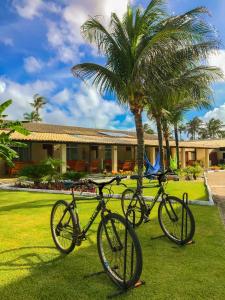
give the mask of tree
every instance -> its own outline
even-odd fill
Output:
[[[38,95],[40,94],[35,94],[33,97],[34,101],[31,103],[29,104],[35,109],[32,112],[28,113],[24,113],[24,118],[26,121],[33,122],[41,122],[42,120],[41,116],[40,115],[40,109],[44,107],[44,106],[47,102],[46,98],[42,96]]]
[[[223,138],[225,132],[223,129],[223,123],[221,120],[213,118],[211,118],[208,122],[206,122],[204,126],[202,123],[202,127],[199,130],[199,137],[202,139],[208,139]]]
[[[221,137],[222,134],[223,136],[223,122],[221,120],[213,118],[211,118],[206,124],[206,129],[207,127],[208,134],[210,138],[216,138]]]
[[[189,135],[191,140],[195,140],[197,138],[197,134],[199,133],[203,124],[202,120],[197,117],[194,117],[193,119],[188,122],[187,123],[187,129],[188,137]]]
[[[180,122],[179,121],[178,126],[179,137],[180,141],[182,138],[182,134],[186,132],[186,125],[184,123]]]
[[[42,120],[40,116],[35,112],[37,111],[33,111],[29,113],[24,113],[24,120],[31,122],[41,122]]]
[[[35,94],[33,97],[34,100],[33,103],[30,103],[31,106],[35,108],[34,109],[37,115],[40,117],[39,110],[44,107],[45,104],[47,104],[47,101],[45,97],[38,95],[40,94]]]
[[[143,129],[145,133],[150,134],[155,134],[155,132],[154,131],[148,123],[146,123],[143,125]]]
[[[179,16],[168,17],[163,6],[164,1],[160,0],[152,0],[144,11],[139,8],[131,8],[129,5],[127,11],[121,21],[114,12],[111,16],[111,21],[108,28],[101,23],[98,17],[92,18],[85,22],[81,29],[84,37],[91,43],[97,45],[99,51],[105,55],[106,61],[106,65],[104,66],[93,63],[84,63],[76,65],[72,68],[73,74],[83,80],[88,80],[92,79],[92,84],[96,85],[101,93],[111,93],[116,95],[119,103],[128,105],[134,117],[138,144],[137,151],[138,174],[142,176],[143,170],[144,139],[142,119],[142,113],[148,100],[146,96],[144,86],[152,81],[157,81],[158,85],[162,84],[162,78],[167,69],[172,67],[167,62],[167,58],[174,53],[175,49],[178,49],[183,46],[196,43],[203,40],[200,36],[206,36],[209,31],[207,27],[203,21],[198,20],[198,15],[204,13],[206,9],[200,8],[196,9]],[[139,185],[143,181],[139,179]],[[158,127],[160,122],[156,122]],[[147,71],[147,78],[145,75]]]
[[[24,147],[27,145],[26,144],[18,142],[16,142],[11,139],[11,135],[15,132],[17,132],[24,135],[28,135],[30,133],[22,126],[21,122],[15,121],[8,121],[4,119],[8,116],[4,114],[4,113],[7,108],[12,104],[12,100],[8,100],[0,104],[0,158],[4,160],[11,166],[13,165],[13,159],[17,158],[18,156],[17,152],[11,148],[14,147]]]

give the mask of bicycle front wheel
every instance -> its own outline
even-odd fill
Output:
[[[97,244],[99,256],[104,269],[113,282],[114,282],[121,287],[128,288],[138,282],[140,278],[142,270],[142,252],[140,243],[136,234],[130,223],[121,216],[115,213],[111,213],[102,219],[99,225],[97,235]]]
[[[126,189],[123,193],[121,199],[121,205],[124,216],[128,218],[129,222],[136,226],[138,226],[143,222],[144,214],[144,208],[141,202],[141,201],[140,197],[136,194],[135,195],[135,191],[131,189]],[[132,212],[132,210],[135,214],[135,217],[134,215]]]
[[[167,237],[172,241],[178,244],[184,245],[191,241],[194,235],[195,231],[195,223],[193,215],[191,211],[187,205],[183,203],[183,201],[176,197],[168,196],[164,201],[163,199],[159,205],[158,212],[158,217],[161,228]]]
[[[75,216],[72,210],[67,202],[63,200],[58,200],[54,205],[51,212],[51,218],[50,223],[52,236],[55,244],[58,250],[63,253],[66,254],[70,253],[74,248],[76,243],[76,225]]]

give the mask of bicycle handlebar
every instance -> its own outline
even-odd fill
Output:
[[[125,178],[127,178],[127,176],[117,176],[115,177],[109,181],[105,182],[97,182],[91,179],[75,182],[74,182],[70,180],[63,181],[64,187],[67,189],[75,188],[75,187],[88,185],[89,184],[93,184],[97,186],[103,187],[110,184],[115,181],[117,181],[118,186],[120,182],[120,181]]]
[[[117,181],[118,186],[120,182],[123,178],[124,179],[128,177],[126,176],[117,176],[115,177],[109,181],[105,182],[97,182],[90,179],[89,178],[88,183],[91,183],[98,186],[102,186],[102,187],[110,184],[114,182],[115,181]]]

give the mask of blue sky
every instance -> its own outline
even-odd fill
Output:
[[[121,16],[127,7],[127,0],[31,0],[2,0],[0,8],[0,101],[12,98],[15,102],[8,112],[9,118],[22,119],[23,113],[31,111],[30,103],[34,94],[38,93],[48,98],[48,104],[42,112],[44,122],[90,127],[105,128],[134,129],[133,118],[126,107],[120,107],[114,98],[101,97],[93,87],[85,85],[73,77],[70,70],[74,64],[85,61],[94,61],[98,63],[104,63],[104,57],[98,56],[96,50],[85,43],[80,34],[80,26],[87,19],[88,15],[104,15],[105,20],[109,20],[110,12],[114,11]],[[217,29],[221,42],[221,49],[217,56],[211,55],[209,59],[210,64],[219,66],[225,71],[225,33],[224,26],[225,0],[168,0],[168,8],[171,13],[180,13],[198,6],[206,6],[212,14],[206,19]],[[225,82],[220,82],[213,85],[215,102],[210,112],[202,111],[191,111],[186,116],[187,120],[197,115],[206,120],[212,117],[218,117],[225,122]],[[145,6],[149,2],[133,0],[133,4]]]

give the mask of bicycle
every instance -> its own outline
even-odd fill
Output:
[[[192,213],[190,209],[186,203],[175,196],[171,196],[165,193],[165,189],[164,185],[167,181],[167,175],[170,171],[168,170],[163,173],[154,174],[158,181],[158,185],[152,185],[152,187],[160,187],[151,205],[147,205],[142,195],[142,190],[148,187],[144,186],[138,187],[134,190],[130,188],[124,190],[121,200],[121,204],[123,212],[126,215],[128,209],[136,210],[136,218],[135,225],[136,227],[142,224],[142,222],[149,222],[149,217],[156,203],[161,195],[161,201],[158,208],[158,218],[160,226],[165,235],[172,241],[178,244],[182,245],[190,243],[192,241],[195,231],[195,221]],[[140,178],[138,175],[133,175],[129,178],[137,180]],[[148,176],[142,176],[148,178]]]
[[[72,190],[72,201],[69,203],[63,200],[58,200],[54,205],[52,209],[50,223],[53,240],[57,248],[61,253],[68,254],[77,246],[79,246],[85,239],[88,231],[100,212],[101,216],[101,220],[98,227],[97,234],[97,247],[99,256],[104,269],[104,270],[112,280],[114,282],[121,287],[126,289],[138,283],[142,270],[142,253],[141,246],[135,231],[128,220],[119,214],[113,213],[105,207],[108,201],[105,201],[103,194],[104,187],[111,184],[115,181],[119,185],[121,180],[125,177],[117,176],[107,182],[97,182],[90,180],[76,183],[72,182],[65,182],[65,187]],[[97,199],[99,202],[88,223],[82,229],[80,224],[75,194],[74,193],[75,188],[88,185],[86,184],[92,184],[98,188],[98,195],[92,199]]]

